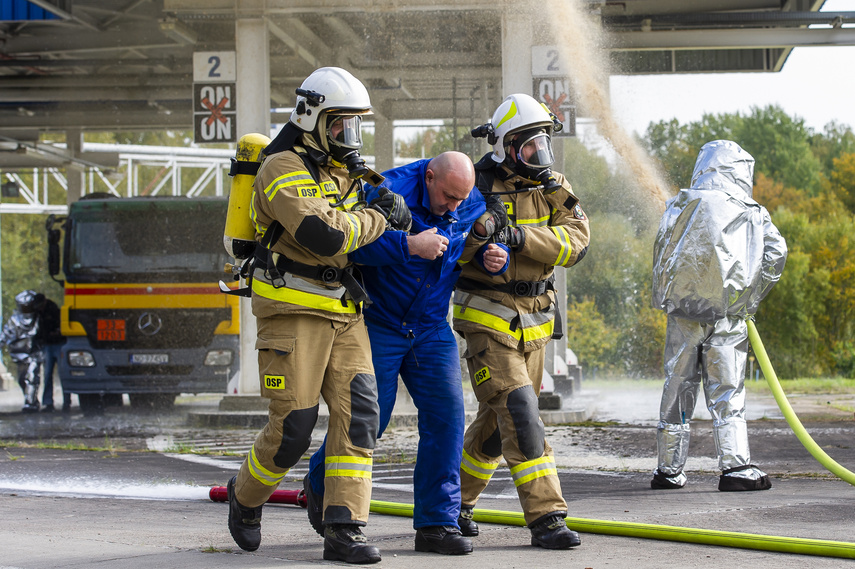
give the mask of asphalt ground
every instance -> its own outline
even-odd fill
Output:
[[[309,526],[304,509],[287,505],[265,505],[262,546],[254,553],[243,552],[233,543],[226,527],[227,505],[208,500],[209,487],[223,485],[235,474],[256,432],[244,429],[201,430],[186,426],[188,413],[216,406],[216,397],[180,397],[172,414],[145,414],[126,407],[107,410],[103,417],[85,418],[75,406],[71,413],[21,415],[16,388],[0,392],[0,532],[0,568],[113,567],[257,568],[343,565],[322,560],[322,540]],[[570,517],[613,522],[621,533],[636,524],[650,524],[671,540],[682,532],[670,528],[698,528],[745,534],[853,542],[844,552],[855,552],[854,487],[831,475],[806,451],[768,401],[748,399],[754,414],[748,424],[753,460],[773,477],[773,489],[764,492],[718,493],[710,422],[700,417],[694,422],[688,487],[674,491],[654,491],[649,488],[650,472],[655,465],[655,389],[632,390],[623,385],[589,384],[579,397],[591,406],[591,423],[547,427]],[[481,566],[494,567],[643,568],[755,566],[766,567],[855,567],[854,561],[838,558],[602,534],[596,529],[582,533],[582,546],[569,551],[548,551],[530,546],[527,528],[481,522],[474,553],[459,558],[414,552],[411,519],[373,513],[365,532],[384,557],[377,566],[395,568]],[[805,425],[823,449],[842,465],[854,469],[852,396],[815,396],[790,399]],[[373,481],[373,499],[406,504],[413,503],[412,470],[418,435],[411,427],[389,431],[378,441]],[[475,509],[521,512],[513,484],[506,469],[501,467]],[[280,488],[298,490],[308,462],[302,460],[289,474]],[[749,539],[748,545],[764,544],[762,539]],[[317,430],[313,449],[324,434]]]

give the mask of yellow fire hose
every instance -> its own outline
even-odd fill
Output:
[[[682,542],[779,552],[855,559],[855,543],[764,535],[661,525],[566,517],[567,525],[577,532]],[[472,518],[477,522],[522,526],[526,524],[522,513],[496,510],[474,509]],[[372,500],[370,510],[374,513],[407,517],[413,517],[413,505],[398,503]]]
[[[794,412],[785,395],[778,380],[753,321],[748,319],[748,332],[750,341],[758,362],[766,378],[775,399],[783,413],[787,422],[801,443],[820,464],[837,476],[850,484],[855,485],[855,474],[839,464],[820,448],[808,433]]]
[[[702,529],[650,524],[567,517],[565,522],[577,532],[662,540],[787,553],[855,559],[855,543]],[[791,408],[773,370],[753,322],[748,320],[749,338],[762,370],[788,423],[804,446],[819,462],[833,473],[851,484],[855,485],[855,475],[835,462],[812,440]],[[522,526],[527,525],[522,513],[496,510],[474,509],[472,518],[477,522]],[[413,505],[372,500],[370,509],[372,513],[409,517],[413,517]]]
[[[661,525],[567,517],[566,522],[573,530],[585,533],[651,539],[787,553],[855,559],[855,543],[724,531]],[[748,320],[749,338],[755,353],[774,395],[790,426],[807,450],[824,466],[837,476],[855,486],[855,475],[831,459],[810,437],[793,411],[781,388],[753,322]],[[481,509],[474,509],[472,518],[477,522],[519,526],[526,526],[523,514],[519,512]],[[370,509],[372,513],[409,517],[413,517],[413,505],[400,503],[371,500]],[[306,507],[301,491],[276,490],[270,501],[297,504]],[[211,488],[210,496],[213,501],[227,501],[226,488]],[[288,494],[287,499],[273,499],[277,493]]]

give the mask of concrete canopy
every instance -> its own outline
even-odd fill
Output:
[[[121,3],[96,0],[29,0],[54,19],[0,21],[0,140],[35,139],[40,131],[95,130],[192,129],[193,52],[234,50],[237,18],[264,19],[269,33],[270,103],[272,108],[292,106],[295,88],[315,68],[329,64],[348,68],[368,86],[377,112],[388,120],[454,118],[467,125],[484,119],[502,96],[503,18],[514,8],[511,0],[283,0],[129,0]],[[584,4],[603,23],[615,72],[626,73],[673,73],[780,70],[794,45],[853,45],[855,30],[840,28],[840,24],[855,21],[855,12],[818,13],[824,0],[589,0]],[[829,23],[835,28],[807,29],[808,24]]]

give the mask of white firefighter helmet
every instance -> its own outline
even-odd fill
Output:
[[[506,148],[511,145],[514,135],[523,131],[541,129],[550,140],[554,127],[553,116],[544,105],[527,94],[517,93],[508,96],[495,111],[491,120],[495,138],[493,145],[492,159],[498,163],[504,162],[507,157]],[[548,167],[555,161],[552,157],[551,142],[544,148],[543,144],[538,144],[539,150],[548,152],[548,157],[540,153],[540,167]]]
[[[345,153],[361,147],[361,115],[372,114],[370,100],[367,90],[359,80],[346,70],[335,67],[324,67],[316,70],[304,80],[297,92],[296,106],[288,121],[303,131],[312,134],[321,149],[333,155]],[[338,120],[342,121],[336,127],[336,133],[330,133],[330,127]],[[341,152],[335,152],[337,146]]]

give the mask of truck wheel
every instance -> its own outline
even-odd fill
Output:
[[[123,397],[121,393],[109,393],[102,396],[102,400],[105,407],[123,407]]]
[[[104,411],[104,403],[101,394],[78,394],[78,399],[81,410],[85,416],[89,417],[103,415]]]
[[[177,394],[173,393],[131,393],[129,396],[132,408],[140,410],[155,411],[163,411],[173,409]]]

